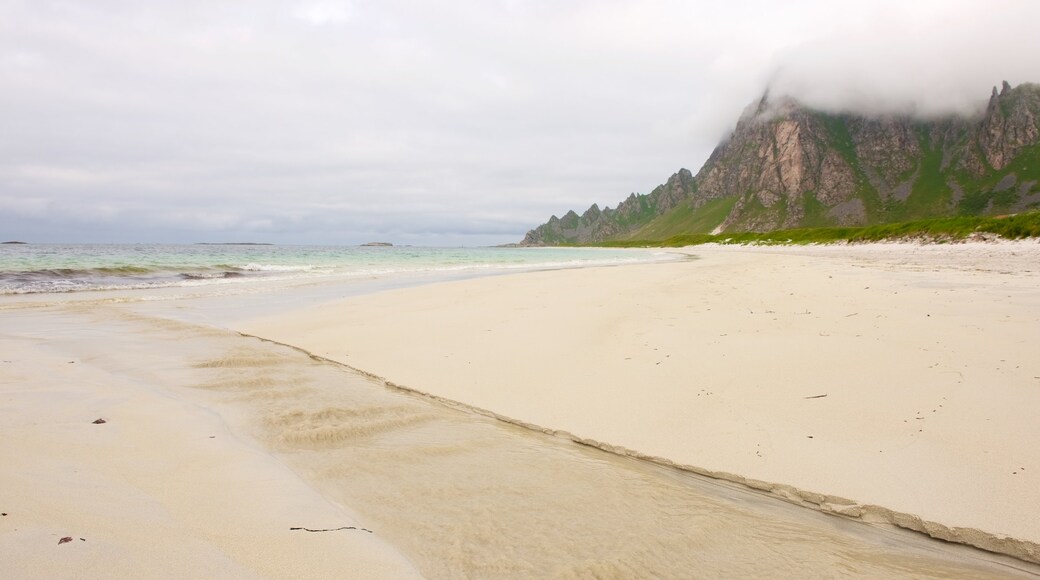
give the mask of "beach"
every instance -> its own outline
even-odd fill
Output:
[[[339,282],[264,285],[269,293],[170,293],[170,289],[11,297],[0,305],[2,499],[0,533],[4,577],[220,576],[225,577],[683,577],[692,570],[706,576],[979,578],[1036,576],[1040,461],[1032,412],[1040,401],[1040,369],[1033,353],[1040,335],[1040,244],[1022,243],[942,246],[695,247],[674,261],[519,273],[357,292]]]
[[[136,578],[219,577],[224,578],[421,577],[407,559],[372,534],[363,532],[313,533],[289,530],[293,527],[330,528],[360,525],[350,512],[333,504],[255,443],[236,435],[225,419],[183,388],[190,367],[165,366],[161,355],[177,337],[176,328],[164,327],[161,342],[148,341],[139,328],[128,328],[121,316],[103,315],[95,307],[41,311],[2,312],[0,387],[0,457],[4,457],[0,475],[0,553],[0,576],[7,578]],[[178,356],[200,344],[198,330],[192,330],[193,343],[181,343]]]
[[[355,579],[359,580],[1040,579],[1040,34],[1040,1],[852,2],[367,2],[335,0],[247,3],[0,1],[0,466],[0,579]]]
[[[1040,245],[1030,242],[1013,244],[831,246],[806,248],[697,247],[686,262],[536,273],[427,286],[356,297],[241,326],[242,331],[295,346],[386,379],[392,383],[612,451],[644,457],[763,490],[810,507],[870,521],[886,521],[938,537],[1038,561],[1040,536],[1040,452],[1034,410],[1040,406]]]

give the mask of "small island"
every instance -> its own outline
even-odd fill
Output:
[[[0,242],[0,244],[5,245],[26,245],[27,243],[28,242],[18,241],[3,241],[5,242]]]
[[[361,247],[393,247],[393,244],[388,242],[370,242],[362,244],[361,243]]]

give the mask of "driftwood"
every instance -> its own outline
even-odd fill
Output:
[[[369,533],[373,533],[372,531],[364,528],[360,528],[352,526],[346,526],[342,527],[329,529],[311,529],[303,527],[290,527],[290,531],[322,532],[328,532],[346,530],[352,530],[363,531]]]

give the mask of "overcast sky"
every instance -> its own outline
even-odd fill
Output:
[[[1000,82],[1040,81],[1040,1],[748,2],[530,0],[229,1],[209,0],[0,0],[0,238],[34,241],[133,242],[250,241],[349,244],[375,240],[428,245],[477,245],[513,242],[554,213],[615,204],[631,192],[646,193],[682,166],[696,172],[745,107],[769,86],[824,108],[868,111],[914,111],[925,116],[972,109]]]

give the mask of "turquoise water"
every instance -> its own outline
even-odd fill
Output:
[[[475,248],[275,246],[257,245],[164,245],[144,244],[122,245],[94,244],[8,244],[0,245],[0,294],[16,294],[246,283],[250,281],[341,276],[392,276],[442,273],[446,275],[479,274],[530,269],[544,269],[622,264],[669,259],[666,253],[623,250],[575,248]]]

